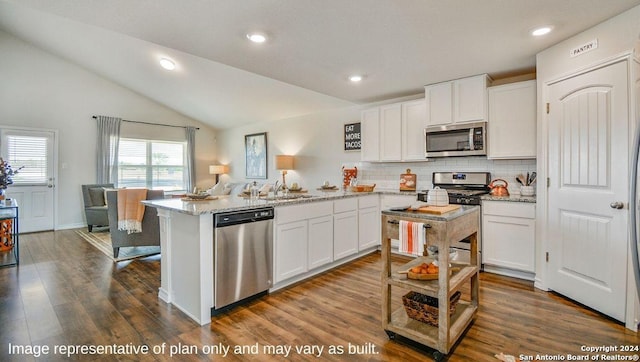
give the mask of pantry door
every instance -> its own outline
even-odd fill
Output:
[[[627,61],[621,61],[559,82],[548,86],[549,165],[548,212],[549,241],[548,272],[549,287],[557,292],[621,321],[625,321],[628,223],[629,133],[628,87]]]
[[[14,199],[18,202],[19,210],[19,229],[20,233],[53,230],[54,228],[54,202],[56,133],[52,131],[45,131],[25,129],[0,128],[1,156],[11,165],[14,170],[21,166],[25,166],[13,178],[14,183],[6,189],[6,197]]]

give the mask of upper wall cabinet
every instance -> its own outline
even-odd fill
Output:
[[[424,129],[426,125],[426,104],[424,98],[416,100],[385,105],[363,111],[361,115],[361,161],[425,161],[424,136]]]
[[[361,116],[361,161],[379,161],[380,157],[380,149],[379,145],[380,141],[380,111],[378,107],[362,111]]]
[[[536,80],[531,80],[492,87],[488,88],[489,102],[489,118],[487,134],[488,144],[487,157],[491,159],[524,159],[536,157]]]
[[[425,87],[425,95],[427,106],[427,121],[427,126],[443,125],[455,123],[475,122],[487,120],[487,86],[490,78],[485,74],[426,86]]]

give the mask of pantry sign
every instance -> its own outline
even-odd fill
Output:
[[[344,129],[344,151],[353,151],[361,149],[361,123],[357,123],[345,124]]]

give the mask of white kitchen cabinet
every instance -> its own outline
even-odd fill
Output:
[[[535,270],[535,203],[500,201],[490,201],[484,200],[482,206],[482,232],[483,236],[482,257],[485,267],[485,271],[522,278],[533,279],[533,274]]]
[[[333,202],[326,201],[317,203],[286,206],[276,208],[276,234],[274,244],[274,279],[275,283],[294,277],[315,268],[333,261],[333,248],[332,225]]]
[[[402,157],[402,149],[401,145],[402,141],[402,103],[394,103],[396,104],[385,105],[380,107],[380,161],[400,161]]]
[[[401,141],[402,149],[402,153],[401,157],[403,161],[425,161],[425,139],[424,130],[427,126],[426,121],[426,100],[422,98],[417,100],[402,103],[402,128],[402,137]]]
[[[307,259],[301,256],[307,255],[308,225],[307,220],[305,220],[279,225],[276,226],[275,261],[276,259],[274,274],[275,283],[279,282],[303,273],[307,271]]]
[[[426,125],[426,102],[423,98],[416,100],[385,105],[366,110],[361,113],[361,160],[373,162],[378,161],[425,161],[424,132]]]
[[[378,107],[370,109],[361,112],[361,161],[380,161],[380,111]]]
[[[308,220],[308,264],[308,269],[310,270],[332,262],[333,260],[333,218],[331,214],[327,216],[319,217]]]
[[[488,88],[489,106],[489,118],[487,134],[488,142],[487,157],[491,159],[523,159],[536,157],[536,80],[520,82]]]
[[[425,94],[427,106],[427,125],[430,126],[483,121],[487,121],[487,86],[490,78],[485,74],[481,74],[476,76],[425,86]]]
[[[380,218],[379,199],[378,195],[358,197],[358,250],[361,251],[377,246],[381,244],[380,237]]]
[[[358,198],[348,198],[334,201],[334,213],[333,217],[334,227],[333,239],[334,243],[334,261],[343,258],[358,252]]]

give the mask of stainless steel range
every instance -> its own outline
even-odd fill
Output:
[[[433,187],[439,187],[447,190],[450,204],[473,205],[481,206],[481,196],[489,193],[490,189],[488,186],[490,184],[491,176],[489,172],[434,172],[432,176]],[[463,262],[468,262],[469,258],[470,242],[467,238],[451,246],[457,249],[459,256],[457,260]],[[481,230],[482,222],[480,213],[478,236],[478,258],[482,261],[481,253],[482,249],[482,232]],[[418,200],[426,202],[427,198],[428,190],[418,192]]]
[[[484,194],[488,194],[490,190],[488,186],[491,179],[490,173],[486,172],[434,172],[432,176],[432,182],[434,187],[439,187],[447,190],[450,204],[480,205],[480,196]],[[418,200],[427,202],[427,198],[428,190],[424,190],[418,193]]]

